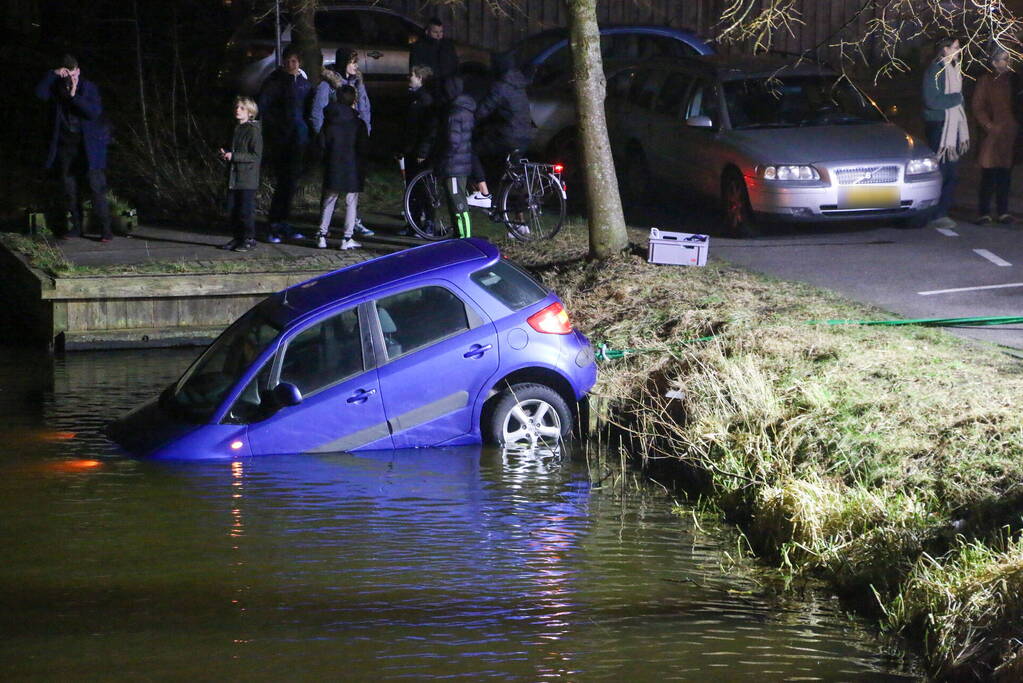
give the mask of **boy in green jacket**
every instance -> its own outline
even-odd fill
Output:
[[[234,104],[234,116],[238,123],[235,127],[230,151],[219,149],[219,158],[228,163],[228,179],[227,210],[232,228],[233,239],[219,248],[239,252],[248,251],[255,247],[255,197],[259,187],[263,143],[260,123],[254,120],[258,112],[258,107],[252,99],[245,97],[236,97]]]

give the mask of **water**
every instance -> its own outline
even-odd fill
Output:
[[[836,603],[811,593],[797,600],[773,598],[759,586],[751,566],[728,562],[736,542],[728,528],[696,527],[659,491],[622,492],[593,487],[583,458],[514,455],[478,448],[253,459],[231,463],[153,463],[120,458],[97,431],[106,421],[150,397],[179,374],[196,353],[188,350],[76,354],[61,360],[7,349],[0,364],[0,460],[0,625],[0,678],[10,679],[421,679],[598,680],[914,680],[904,660],[885,650],[860,623],[842,614]]]

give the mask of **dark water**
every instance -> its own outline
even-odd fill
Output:
[[[696,526],[657,491],[624,493],[591,487],[585,458],[511,455],[477,448],[254,459],[232,463],[180,464],[141,462],[118,457],[97,431],[107,420],[150,396],[180,373],[195,351],[92,353],[57,359],[7,350],[0,366],[0,521],[0,679],[420,679],[428,677],[528,680],[912,680],[906,663],[884,649],[861,624],[843,615],[834,602],[816,597],[782,601],[764,594],[747,563],[730,563],[736,541],[728,529]]]

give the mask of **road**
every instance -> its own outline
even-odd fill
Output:
[[[926,228],[905,229],[888,224],[835,224],[809,227],[774,226],[758,239],[742,240],[714,236],[719,219],[714,212],[694,208],[683,213],[661,210],[638,217],[629,223],[690,232],[710,232],[710,260],[720,259],[783,279],[801,281],[831,290],[854,300],[878,306],[902,318],[925,318],[1023,315],[1023,224],[980,227],[961,220],[955,229],[943,231]],[[1023,350],[1023,325],[950,329],[956,334]]]

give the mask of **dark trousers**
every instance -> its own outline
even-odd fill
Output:
[[[979,187],[978,206],[980,215],[989,214],[992,196],[995,195],[996,215],[1003,215],[1008,213],[1008,204],[1011,181],[1012,168],[983,168]]]
[[[304,164],[304,146],[298,145],[285,145],[275,151],[271,163],[275,179],[276,185],[270,207],[268,218],[271,224],[285,222],[290,217],[292,206],[292,200],[303,172]]]
[[[949,208],[951,208],[955,198],[955,191],[958,184],[958,161],[941,161],[940,166],[943,181],[940,198],[932,213],[932,218],[939,218],[947,216]],[[935,153],[939,151],[944,123],[927,121],[924,125],[928,144]]]
[[[255,199],[257,190],[251,189],[236,189],[227,191],[227,211],[234,239],[241,240],[255,240]]]
[[[84,175],[90,187],[94,214],[100,223],[101,235],[106,238],[112,237],[111,222],[107,194],[107,184],[104,169],[88,169],[83,145],[80,137],[66,144],[62,144],[58,149],[57,168],[66,201],[66,205],[71,217],[71,224],[68,229],[71,234],[83,234],[84,228],[81,205],[78,194],[79,176]]]

